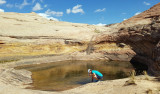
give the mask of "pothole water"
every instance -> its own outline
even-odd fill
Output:
[[[31,89],[45,90],[50,91],[61,91],[77,87],[91,82],[91,78],[89,78],[87,70],[90,69],[94,69],[99,71],[104,75],[103,80],[110,80],[124,78],[129,76],[129,72],[133,69],[132,65],[128,62],[112,61],[113,62],[99,61],[64,61],[60,62],[56,62],[43,64],[38,65],[34,65],[20,66],[15,68],[18,69],[26,69],[32,72],[32,79],[33,81]]]

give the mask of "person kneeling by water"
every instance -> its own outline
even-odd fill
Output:
[[[88,69],[88,73],[91,78],[92,76],[92,83],[94,78],[95,80],[96,78],[96,82],[97,82],[101,79],[103,78],[102,72],[101,74],[100,72],[96,70]]]

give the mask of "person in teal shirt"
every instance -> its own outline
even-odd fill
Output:
[[[94,78],[95,80],[96,78],[96,82],[103,78],[103,74],[96,70],[88,69],[88,73],[91,78],[92,76],[92,83]]]

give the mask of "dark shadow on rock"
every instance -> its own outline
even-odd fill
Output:
[[[138,56],[137,55],[133,57],[130,61],[130,62],[133,66],[136,72],[136,75],[142,75],[143,73],[143,71],[147,71],[148,70],[148,66],[145,64],[144,63],[146,62],[142,63],[144,61],[139,61]]]
[[[76,84],[80,84],[83,85],[89,83],[91,83],[91,79],[85,79],[87,78],[83,79],[79,81],[76,82]]]

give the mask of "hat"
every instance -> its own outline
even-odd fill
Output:
[[[88,74],[91,70],[92,69],[88,69]]]

